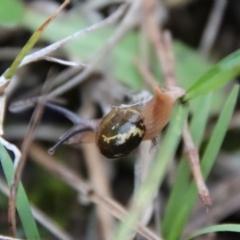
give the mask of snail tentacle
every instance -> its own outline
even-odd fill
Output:
[[[90,132],[96,132],[98,128],[99,122],[98,120],[90,120],[84,119],[80,117],[76,114],[70,111],[63,107],[47,102],[43,102],[38,99],[31,100],[35,103],[43,104],[43,105],[52,109],[62,114],[75,124],[76,125],[69,130],[64,134],[64,135],[60,137],[58,142],[52,147],[47,151],[51,154],[53,154],[57,147],[62,144],[64,143],[68,143],[68,141],[74,136],[78,136],[81,140],[81,137],[83,141],[80,140],[79,142],[91,142],[91,134],[87,134]],[[73,138],[71,142],[70,140],[70,143],[77,143]],[[79,136],[83,133],[87,133],[86,134],[82,136]]]
[[[52,147],[47,151],[51,154],[53,154],[57,147],[64,143],[68,143],[66,142],[72,137],[78,134],[85,132],[91,131],[95,131],[96,129],[95,127],[88,125],[87,126],[81,125],[76,125],[65,133],[64,135],[60,137],[59,141]]]

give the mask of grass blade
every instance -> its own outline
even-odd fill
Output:
[[[162,224],[162,228],[163,236],[167,238],[169,230],[172,225],[172,219],[175,219],[176,214],[184,203],[185,199],[185,195],[182,193],[186,193],[188,191],[190,184],[190,180],[191,171],[187,160],[184,156],[180,161],[175,181],[165,212]],[[195,104],[193,110],[194,108],[193,117],[190,126],[190,131],[194,142],[197,148],[202,140],[203,134],[207,123],[208,117],[210,111],[211,95],[207,95],[207,96],[199,98]]]
[[[235,232],[240,233],[240,225],[238,224],[219,224],[221,225],[216,225],[205,228],[200,230],[196,232],[191,236],[184,240],[188,240],[193,239],[193,238],[204,234],[216,232]]]
[[[69,2],[65,0],[59,8],[46,20],[45,21],[32,35],[25,45],[23,47],[13,62],[10,67],[4,75],[4,77],[8,80],[10,80],[13,76],[18,67],[23,59],[32,48],[39,39],[41,35],[44,30],[49,24],[58,14],[65,6],[69,4]]]
[[[240,74],[240,50],[238,50],[221,61],[208,70],[201,78],[188,89],[186,94],[184,97],[184,101],[187,101],[198,96],[203,95],[219,88],[226,84],[229,81]]]
[[[16,205],[19,216],[27,239],[32,240],[40,240],[40,238],[36,224],[36,223],[33,217],[27,197],[23,187],[21,183],[18,189],[16,201]],[[7,182],[9,186],[13,183],[12,182],[14,171],[14,167],[12,161],[7,152],[5,148],[0,144],[0,159]]]
[[[237,85],[231,93],[222,111],[218,121],[215,127],[210,140],[205,151],[201,162],[201,166],[204,178],[206,179],[214,163],[222,143],[232,116],[237,99],[239,87]],[[189,216],[191,212],[197,197],[197,190],[194,182],[192,182],[188,191],[184,194],[185,198],[182,205],[175,214],[175,218],[172,219],[171,225],[171,229],[174,229],[174,231],[168,231],[167,240],[175,240],[179,238]]]
[[[137,222],[146,206],[150,200],[157,190],[163,179],[165,175],[168,164],[170,159],[172,159],[174,155],[181,136],[183,125],[186,119],[188,110],[185,106],[178,105],[174,112],[172,120],[167,132],[160,150],[146,180],[137,192],[134,199],[134,204],[133,202],[132,207],[122,223],[120,225],[111,239],[118,240],[124,240],[128,238],[132,230],[136,226]]]

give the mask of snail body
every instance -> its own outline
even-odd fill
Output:
[[[176,87],[172,87],[171,91],[162,90],[158,87],[155,87],[154,90],[155,94],[145,107],[144,105],[142,112],[143,116],[144,114],[146,125],[146,133],[144,137],[144,140],[151,140],[155,138],[161,131],[166,125],[169,121],[171,114],[173,108],[176,100],[176,97],[174,93],[173,95],[173,89],[177,88]]]
[[[168,122],[175,102],[178,98],[184,95],[184,90],[178,87],[170,87],[166,90],[161,90],[157,85],[154,89],[156,94],[142,106],[141,103],[133,105],[121,107],[114,107],[103,119],[97,120],[88,120],[80,118],[76,114],[73,118],[73,113],[65,109],[58,106],[54,110],[61,112],[76,124],[75,126],[63,135],[60,139],[50,150],[53,152],[57,146],[63,143],[73,144],[80,143],[95,143],[102,155],[110,159],[114,159],[127,156],[140,145],[141,141],[146,140],[151,140],[154,142],[155,139]],[[54,109],[54,105],[49,106]],[[78,117],[79,121],[75,121]]]

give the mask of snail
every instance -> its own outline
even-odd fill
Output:
[[[52,154],[58,146],[63,143],[73,144],[82,143],[91,143],[95,142],[101,154],[110,159],[115,159],[127,156],[128,155],[139,146],[142,141],[147,140],[155,141],[155,139],[168,122],[176,100],[184,95],[184,90],[178,87],[173,86],[162,89],[157,85],[154,89],[155,95],[143,104],[142,102],[132,105],[125,105],[118,107],[113,107],[107,115],[103,119],[95,120],[89,120],[80,118],[79,116],[62,107],[49,103],[45,103],[45,105],[63,114],[76,125],[66,132],[53,147],[48,150]]]

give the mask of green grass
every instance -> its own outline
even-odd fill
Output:
[[[198,236],[209,233],[220,232],[231,232],[240,233],[240,225],[238,224],[219,224],[221,225],[216,225],[205,228],[198,231],[194,233],[194,234],[184,240],[190,240]]]
[[[20,182],[19,186],[16,199],[16,206],[25,234],[27,239],[32,240],[39,240],[41,239],[38,232],[37,226],[31,211],[27,196],[23,187],[21,183]],[[0,144],[0,159],[3,169],[5,177],[9,186],[11,186],[13,178],[14,172],[14,167],[12,161],[4,147]]]

